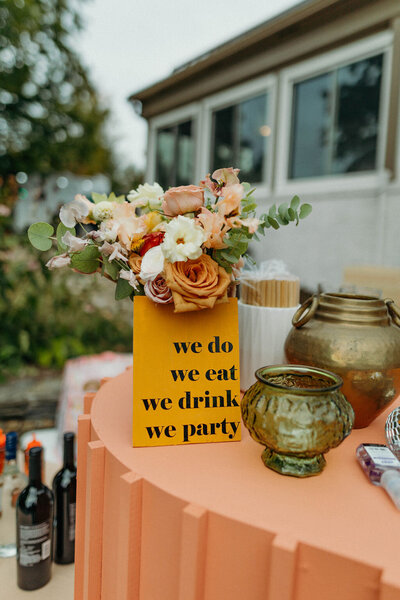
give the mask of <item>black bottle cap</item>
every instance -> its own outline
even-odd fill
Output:
[[[43,447],[34,447],[29,450],[29,481],[37,481],[41,482],[42,468],[42,461]]]
[[[63,437],[64,439],[64,466],[72,467],[74,464],[74,446],[75,432],[65,432]]]

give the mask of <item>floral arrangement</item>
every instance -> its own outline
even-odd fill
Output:
[[[29,240],[35,248],[47,252],[56,241],[59,253],[51,258],[46,266],[51,269],[67,266],[79,272],[87,274],[98,272],[116,283],[116,300],[137,295],[145,295],[155,303],[163,304],[174,303],[175,312],[184,312],[213,307],[216,303],[225,302],[232,292],[246,257],[249,242],[270,227],[277,228],[306,217],[311,211],[311,205],[302,204],[296,195],[289,204],[271,207],[268,213],[257,219],[255,211],[257,207],[250,184],[239,182],[238,169],[223,168],[206,177],[200,184],[175,187],[164,191],[157,183],[141,185],[126,196],[92,194],[92,202],[82,194],[60,208],[60,221],[54,237],[54,229],[49,223],[34,223],[28,230]]]

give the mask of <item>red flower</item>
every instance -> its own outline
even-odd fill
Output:
[[[163,241],[165,233],[161,231],[159,232],[154,232],[147,234],[143,237],[144,243],[140,249],[139,254],[143,257],[147,251],[156,246],[160,245]]]

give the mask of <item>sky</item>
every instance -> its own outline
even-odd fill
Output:
[[[112,140],[122,167],[132,164],[139,168],[144,168],[146,160],[145,156],[147,128],[146,121],[135,113],[127,100],[128,96],[169,75],[174,68],[299,3],[298,0],[115,0],[88,0],[83,6],[84,30],[75,41],[75,47],[87,67],[105,105],[111,108],[111,117],[108,133]]]

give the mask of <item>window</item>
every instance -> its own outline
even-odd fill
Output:
[[[240,180],[262,183],[267,151],[267,139],[271,132],[271,128],[268,122],[267,114],[268,108],[268,93],[262,93],[237,103],[212,111],[211,162],[211,171],[226,166],[238,167],[241,171]]]
[[[191,119],[175,125],[157,129],[156,134],[156,153],[155,180],[165,189],[175,186],[186,185],[192,183],[194,175],[194,146],[193,123]]]
[[[293,97],[288,177],[293,179],[370,171],[377,168],[381,84],[383,71],[383,53],[329,71],[323,74],[294,83],[293,88]]]

